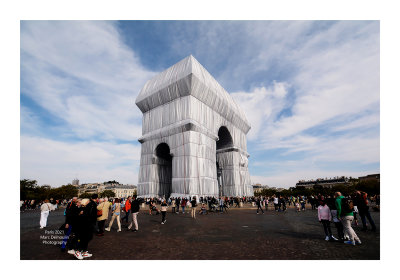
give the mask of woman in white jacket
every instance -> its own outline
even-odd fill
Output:
[[[42,204],[40,208],[41,210],[40,227],[40,229],[42,229],[46,227],[47,223],[47,219],[49,215],[49,212],[54,209],[52,205],[53,204],[50,204],[48,199],[46,199],[43,204]]]

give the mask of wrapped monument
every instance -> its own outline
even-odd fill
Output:
[[[251,127],[242,110],[222,87],[193,56],[189,56],[166,70],[147,82],[136,99],[136,104],[143,113],[142,136],[139,140],[141,144],[141,156],[138,183],[138,196],[143,197],[156,197],[221,196],[253,196],[253,191],[248,170],[248,156],[246,142],[246,135]]]

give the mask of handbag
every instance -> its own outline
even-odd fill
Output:
[[[103,211],[105,204],[105,202],[103,202],[104,204],[102,209],[101,210],[97,210],[97,217],[101,217],[103,215]]]

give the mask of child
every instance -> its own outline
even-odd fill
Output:
[[[300,212],[300,205],[298,201],[297,200],[295,206],[296,204],[296,212]]]
[[[332,218],[330,209],[329,208],[326,204],[325,200],[320,200],[319,202],[320,206],[318,208],[318,216],[319,222],[321,222],[324,228],[324,231],[326,236],[325,240],[327,241],[332,240],[337,240],[332,235],[331,229],[330,226],[330,222]]]

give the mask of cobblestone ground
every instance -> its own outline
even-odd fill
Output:
[[[304,212],[297,213],[290,207],[286,213],[276,212],[271,209],[264,214],[257,215],[255,209],[248,208],[232,209],[227,213],[211,213],[207,215],[197,215],[197,219],[193,220],[189,214],[167,214],[167,221],[166,225],[161,225],[161,215],[149,215],[147,211],[143,211],[138,215],[139,231],[135,232],[128,231],[124,223],[121,232],[116,232],[116,220],[110,233],[106,231],[103,237],[94,236],[93,240],[89,243],[89,251],[94,255],[86,260],[122,259],[141,260],[159,260],[163,259],[180,260],[310,260],[340,259],[345,260],[380,260],[380,225],[379,212],[371,212],[372,216],[378,228],[377,232],[366,231],[362,233],[360,225],[353,227],[364,244],[357,246],[352,246],[337,242],[328,242],[324,240],[324,234],[322,226],[317,220],[317,211],[308,209]],[[20,238],[21,249],[19,257],[23,260],[75,260],[74,256],[60,250],[58,246],[44,243],[62,237],[56,231],[64,221],[63,208],[50,213],[47,229],[39,229],[40,212],[36,211],[21,212],[20,219],[21,223]],[[332,231],[337,237],[335,228],[332,223]]]

